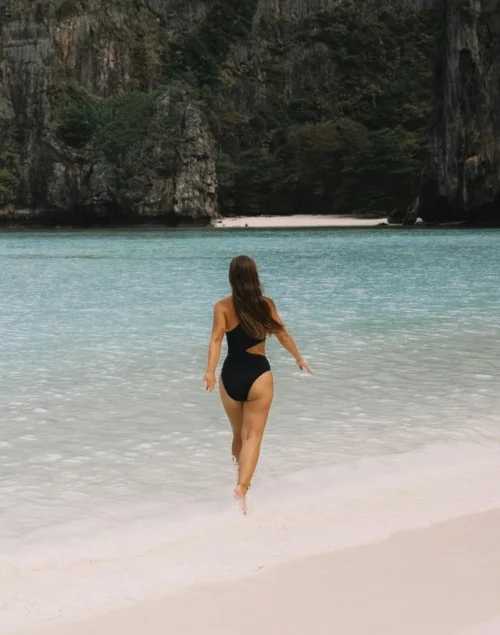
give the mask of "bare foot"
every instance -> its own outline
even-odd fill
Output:
[[[235,499],[239,502],[241,510],[243,515],[247,515],[248,512],[247,507],[246,499],[246,495],[248,491],[248,487],[242,483],[238,483],[238,484],[233,493]]]

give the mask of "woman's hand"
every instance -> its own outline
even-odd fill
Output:
[[[312,370],[308,364],[303,358],[300,358],[296,360],[296,362],[300,370],[312,375],[313,371]]]
[[[206,372],[204,376],[203,377],[203,382],[205,386],[206,391],[211,392],[213,392],[215,388],[216,384],[216,377],[215,373],[211,372]]]

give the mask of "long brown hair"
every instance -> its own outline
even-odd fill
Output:
[[[268,334],[272,334],[283,328],[282,324],[272,317],[270,304],[265,298],[255,261],[251,257],[244,255],[236,256],[231,262],[229,270],[229,280],[232,290],[232,297],[235,310],[241,325],[245,332],[254,337],[264,339]]]

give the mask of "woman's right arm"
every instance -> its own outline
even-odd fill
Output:
[[[281,329],[276,332],[276,337],[280,343],[295,360],[300,370],[303,370],[312,375],[312,371],[308,364],[301,355],[297,347],[293,338],[284,325]],[[269,298],[269,302],[273,319],[282,324],[284,324],[277,310],[274,302]]]

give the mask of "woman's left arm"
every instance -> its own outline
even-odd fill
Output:
[[[222,342],[225,332],[226,323],[224,311],[221,304],[217,303],[214,308],[214,312],[212,332],[209,346],[208,361],[207,368],[203,380],[206,390],[213,393],[216,383],[216,377],[215,373],[220,358]]]

